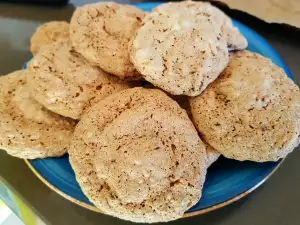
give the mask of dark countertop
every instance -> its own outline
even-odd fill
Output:
[[[284,162],[283,164],[270,179],[253,193],[238,202],[206,214],[171,222],[168,224],[183,224],[187,223],[201,225],[300,225],[300,166],[299,162],[300,156],[299,146]],[[0,151],[0,180],[4,183],[23,199],[35,212],[49,224],[59,225],[130,224],[130,222],[123,221],[85,209],[65,199],[51,190],[36,177],[22,160],[7,155],[4,151]],[[36,27],[41,23],[52,20],[69,20],[75,7],[71,4],[61,7],[51,7],[5,3],[0,2],[0,9],[0,74],[5,74],[21,68],[22,64],[30,58],[29,45],[29,39]],[[226,9],[228,13],[253,29],[266,38],[269,42],[279,53],[290,69],[298,86],[300,82],[300,30],[283,25],[270,25],[243,13]],[[71,2],[77,6],[91,1],[82,1],[78,0]],[[126,3],[135,2],[130,0],[120,1]]]

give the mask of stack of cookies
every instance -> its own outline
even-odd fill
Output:
[[[200,200],[207,169],[221,155],[234,160],[249,160],[257,162],[277,161],[293,151],[300,141],[300,90],[286,75],[283,70],[262,56],[245,50],[248,42],[224,13],[208,3],[187,1],[163,4],[147,14],[135,7],[109,2],[86,5],[75,10],[70,23],[56,21],[45,24],[38,28],[31,40],[31,50],[34,57],[28,64],[28,69],[14,72],[0,78],[0,101],[2,113],[0,147],[13,156],[29,159],[61,156],[67,152],[79,184],[85,194],[93,204],[105,213],[127,220],[146,223],[175,220]]]

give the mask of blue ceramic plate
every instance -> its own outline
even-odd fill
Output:
[[[249,193],[265,181],[275,170],[280,164],[280,162],[254,163],[255,162],[242,162],[221,158],[209,168],[207,178],[205,183],[201,200],[186,213],[186,216],[194,215],[209,211],[224,206],[241,198]],[[70,165],[67,155],[61,158],[55,158],[39,159],[26,161],[30,167],[38,177],[52,189],[72,201],[84,207],[100,212],[85,196],[76,181],[74,173]],[[247,39],[249,44],[248,50],[260,53],[262,55],[271,59],[276,64],[285,70],[288,76],[292,79],[290,71],[274,49],[258,34],[244,25],[236,21],[233,21],[235,25]],[[136,6],[145,11],[149,11],[161,3],[139,3]]]

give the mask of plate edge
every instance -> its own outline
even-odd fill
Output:
[[[285,159],[284,158],[275,166],[271,172],[258,183],[254,186],[249,189],[230,199],[221,203],[202,209],[198,211],[185,213],[182,218],[195,216],[202,214],[221,208],[239,200],[240,199],[246,196],[255,190],[260,186],[273,175],[282,164]],[[62,191],[58,189],[50,183],[33,167],[29,161],[25,159],[24,161],[34,174],[47,186],[52,190],[60,195],[66,199],[76,204],[88,209],[96,212],[105,214],[104,212],[94,206],[88,204],[84,202],[78,200],[68,195]],[[232,18],[230,18],[245,28],[253,33],[258,37],[259,37],[261,42],[264,42],[276,57],[279,58],[280,62],[284,67],[283,69],[287,75],[291,77],[294,82],[294,79],[292,74],[285,62],[281,57],[277,51],[267,42],[265,38],[252,29],[236,20]],[[160,2],[154,1],[156,2],[142,2],[131,4],[139,8],[143,5],[146,7],[164,3]],[[26,63],[22,68],[22,69],[26,68]]]
[[[254,186],[249,189],[230,199],[221,203],[215,205],[198,211],[185,213],[183,217],[182,218],[190,217],[202,214],[221,208],[230,204],[237,201],[246,196],[255,190],[260,186],[273,175],[282,164],[285,160],[285,158],[283,158],[273,169],[271,172],[258,183]],[[106,213],[96,207],[83,202],[78,200],[68,195],[51,184],[40,174],[38,172],[31,164],[27,159],[23,159],[31,171],[47,186],[52,190],[61,196],[70,201],[84,208],[100,213],[104,214]]]

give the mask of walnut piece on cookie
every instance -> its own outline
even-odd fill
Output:
[[[246,51],[232,53],[228,67],[223,72],[201,95],[190,99],[191,112],[193,117],[194,123],[206,142],[219,152],[226,157],[238,160],[248,160],[260,162],[273,161],[283,158],[295,148],[300,143],[300,95],[299,88],[286,75],[283,70],[274,64],[268,59],[258,54]]]
[[[129,58],[128,45],[131,37],[140,26],[145,13],[142,11],[132,6],[126,5],[122,5],[112,2],[105,2],[101,3],[90,4],[77,8],[72,17],[70,25],[70,34],[73,46],[80,53],[91,63],[100,67],[105,71],[118,77],[124,79],[132,79],[136,80],[141,78],[140,74],[136,71]]]
[[[55,42],[59,40],[68,39],[69,37],[69,23],[68,23],[64,21],[52,21],[47,23],[43,24],[37,28],[35,32],[32,36],[30,42],[30,49],[32,54],[35,55],[44,47]]]
[[[76,123],[72,120],[58,115],[46,109],[31,97],[28,89],[26,79],[28,71],[26,69],[21,71],[16,71],[5,76],[0,76],[0,109],[1,115],[0,144],[0,148],[4,150],[9,154],[20,158],[31,159],[39,158],[60,156],[66,153]]]
[[[115,94],[94,105],[87,113],[83,115],[74,133],[69,151],[70,161],[76,175],[77,180],[86,196],[100,209],[106,213],[127,220],[147,223],[173,220],[182,217],[183,213],[199,201],[206,174],[206,155],[205,146],[199,137],[196,130],[184,110],[180,108],[178,104],[161,91],[156,89],[132,88]]]
[[[50,110],[61,115],[75,119],[79,119],[82,113],[89,108],[90,105],[105,98],[110,95],[119,91],[129,88],[128,84],[106,73],[96,66],[92,66],[89,62],[73,49],[70,40],[63,40],[48,46],[38,53],[28,65],[28,69],[30,70],[28,81],[32,95],[38,102]]]

